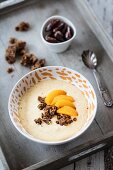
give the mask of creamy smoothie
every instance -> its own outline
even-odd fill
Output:
[[[83,127],[87,120],[88,116],[87,101],[85,97],[81,91],[76,87],[70,83],[64,82],[66,81],[54,80],[46,80],[42,81],[32,87],[25,93],[21,99],[19,107],[19,114],[21,122],[26,131],[33,136],[38,139],[48,141],[59,141],[64,140],[76,134]],[[66,91],[68,95],[73,97],[75,101],[74,103],[76,107],[77,113],[78,111],[77,121],[76,121],[72,123],[67,126],[61,126],[58,124],[56,124],[56,117],[53,117],[52,119],[52,123],[49,125],[45,123],[39,125],[34,122],[34,118],[35,119],[41,116],[42,111],[38,109],[38,107],[39,101],[37,100],[38,96],[46,97],[49,92],[56,89],[58,89]]]

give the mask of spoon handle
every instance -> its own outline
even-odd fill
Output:
[[[93,72],[95,78],[98,86],[99,91],[103,100],[105,106],[110,107],[113,105],[113,101],[108,90],[108,88],[107,88],[103,79],[97,71],[97,70],[94,69]]]

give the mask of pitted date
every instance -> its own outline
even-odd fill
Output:
[[[70,39],[71,37],[72,39],[73,33],[73,29],[63,21],[58,19],[53,19],[49,21],[45,27],[44,33],[44,37],[47,42],[53,43],[57,43],[66,41]]]
[[[62,22],[58,25],[59,26],[54,29],[53,30],[54,34],[56,31],[59,31],[63,29],[65,24]]]
[[[67,24],[64,24],[64,26],[62,30],[63,35],[65,35],[67,28]]]
[[[58,19],[54,20],[51,20],[48,24],[45,29],[47,32],[50,31],[59,25],[60,21],[61,20],[56,20]]]
[[[68,41],[72,36],[72,32],[70,26],[67,26],[67,30],[65,34],[65,37]]]
[[[63,35],[60,31],[56,31],[54,34],[54,37],[58,40],[62,42],[65,41],[63,37]]]
[[[46,26],[45,31],[47,31],[47,32],[52,30],[52,23],[51,22]]]
[[[48,36],[45,37],[46,41],[47,41],[51,43],[58,43],[59,42],[56,38]]]

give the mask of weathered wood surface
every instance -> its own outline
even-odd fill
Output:
[[[9,170],[9,168],[4,155],[2,150],[0,146],[0,170]]]
[[[79,138],[77,140],[65,145],[53,147],[54,146],[44,146],[39,144],[33,143],[20,135],[15,129],[11,123],[9,119],[7,108],[7,103],[9,94],[12,88],[15,83],[21,76],[29,71],[28,69],[24,68],[17,63],[12,66],[15,68],[14,77],[12,77],[5,72],[9,66],[4,59],[4,53],[7,46],[8,40],[11,36],[26,40],[28,43],[30,51],[32,51],[38,55],[45,57],[47,60],[47,65],[63,65],[77,70],[82,73],[87,77],[88,77],[94,86],[97,93],[98,94],[98,90],[94,79],[91,72],[84,66],[81,60],[81,53],[83,49],[90,48],[97,52],[98,56],[100,56],[102,60],[98,69],[104,76],[109,88],[113,89],[113,83],[111,79],[113,70],[111,61],[106,57],[107,55],[102,48],[96,38],[92,33],[85,23],[81,16],[78,16],[79,13],[75,6],[73,1],[70,3],[66,0],[62,2],[49,0],[51,1],[41,1],[36,5],[27,7],[22,10],[17,10],[15,16],[15,12],[2,16],[0,22],[0,45],[1,49],[0,53],[1,61],[0,66],[1,70],[0,75],[0,97],[4,100],[0,104],[0,109],[1,119],[0,130],[1,128],[0,134],[1,144],[10,166],[12,170],[20,169],[40,161],[49,157],[53,155],[62,153],[62,152],[72,148],[89,140],[93,140],[95,137],[99,137],[108,132],[113,130],[113,118],[111,114],[112,110],[110,110],[104,107],[99,95],[98,96],[99,106],[96,118],[90,128]],[[55,54],[46,49],[41,42],[40,36],[39,34],[41,25],[45,19],[54,14],[58,14],[63,15],[67,17],[73,21],[77,28],[78,33],[76,39],[73,43],[69,50],[65,53],[61,54]],[[31,32],[23,33],[18,33],[14,31],[14,27],[20,20],[29,20],[32,26]],[[109,127],[104,125],[109,121]],[[73,11],[74,13],[75,16],[73,18]],[[105,74],[107,69],[107,75]],[[67,57],[69,59],[67,62]],[[51,6],[48,4],[51,3]],[[112,94],[113,97],[113,90]]]
[[[102,151],[100,152],[99,152],[93,155],[79,161],[63,168],[59,169],[60,170],[104,170],[105,166],[104,168],[104,152]]]
[[[94,11],[96,15],[99,19],[101,23],[111,38],[113,39],[113,1],[111,0],[108,1],[104,0],[87,0],[89,3],[91,7]],[[102,151],[98,153],[91,156],[92,158],[92,159],[89,158],[91,157],[88,157],[76,163],[77,166],[76,166],[75,170],[96,170],[94,169],[104,170],[104,155],[104,151]],[[113,158],[112,154],[113,152],[113,148],[109,148],[111,149],[105,151],[105,152],[106,169],[105,170],[110,169],[108,170],[112,170],[113,168]],[[93,159],[94,161],[95,162],[90,161],[90,166],[88,161]],[[64,169],[68,170],[68,166],[64,168]],[[72,165],[72,170],[74,169]]]

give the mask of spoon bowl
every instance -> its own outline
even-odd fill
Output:
[[[87,51],[83,51],[82,58],[82,59],[84,63],[88,68],[95,69],[97,65],[97,58],[94,52],[93,52],[89,50],[85,50]]]

